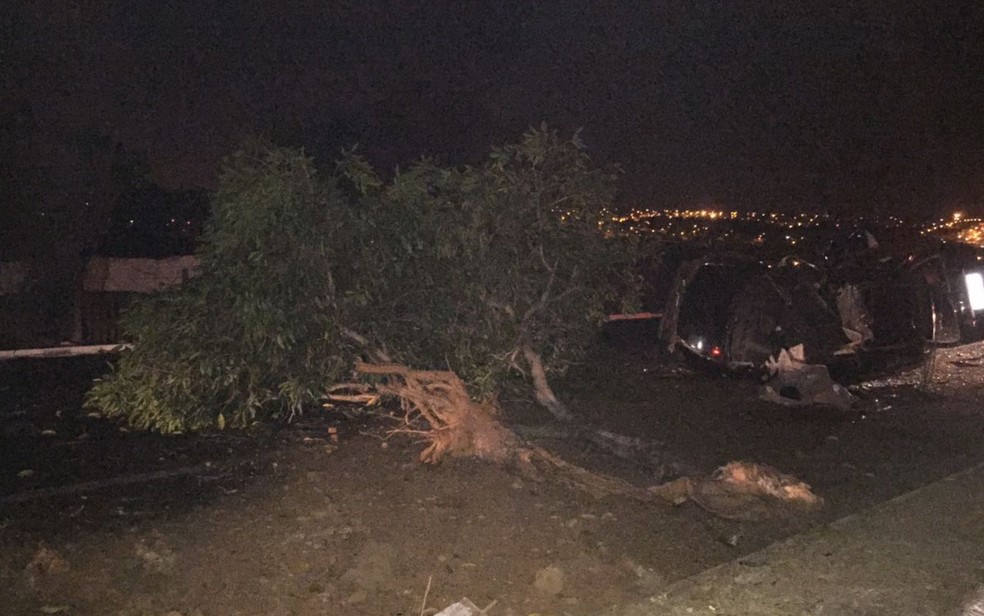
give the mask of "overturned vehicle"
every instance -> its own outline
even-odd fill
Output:
[[[918,365],[931,345],[954,345],[981,339],[984,328],[984,262],[979,251],[967,245],[939,245],[901,255],[885,254],[869,232],[861,232],[808,258],[788,255],[773,259],[731,252],[712,252],[682,262],[671,287],[660,326],[661,339],[699,363],[732,372],[760,373],[785,350],[796,348],[800,362],[827,366],[842,379]]]

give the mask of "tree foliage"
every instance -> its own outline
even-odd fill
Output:
[[[124,355],[114,371],[89,390],[88,403],[108,416],[124,417],[135,426],[168,432],[201,429],[216,425],[245,426],[260,418],[289,417],[322,395],[326,384],[336,381],[350,360],[339,340],[330,287],[331,250],[326,242],[336,224],[330,217],[332,207],[343,203],[331,180],[319,179],[311,161],[300,152],[253,143],[226,160],[200,249],[200,273],[185,285],[138,301],[124,314],[123,329],[135,347]]]
[[[629,246],[601,234],[601,217],[613,194],[616,172],[593,165],[577,138],[565,140],[546,128],[529,131],[519,143],[494,149],[483,166],[450,169],[425,159],[385,182],[358,156],[346,155],[331,175],[316,176],[311,161],[297,151],[257,146],[234,155],[226,166],[201,253],[202,273],[187,286],[140,303],[128,313],[124,325],[136,345],[115,371],[92,390],[89,402],[107,414],[125,417],[138,426],[164,430],[195,429],[226,422],[243,426],[260,417],[288,417],[320,397],[328,384],[338,381],[360,352],[376,349],[417,369],[450,369],[461,376],[475,395],[494,393],[511,371],[525,372],[528,353],[533,353],[549,373],[562,371],[581,355],[620,290],[632,289]],[[362,348],[353,347],[352,338],[364,341]]]
[[[575,361],[597,331],[606,306],[618,301],[613,290],[629,288],[627,261],[631,255],[624,244],[604,238],[599,227],[605,207],[611,203],[616,177],[614,170],[594,167],[578,140],[561,140],[554,131],[543,129],[528,132],[519,143],[494,149],[485,164],[477,168],[448,169],[424,159],[386,185],[359,165],[357,184],[362,187],[359,229],[371,231],[355,233],[358,271],[348,312],[349,322],[365,324],[373,340],[396,352],[406,363],[428,369],[452,369],[483,394],[497,388],[510,369],[521,368],[523,348],[530,347],[542,355],[548,371],[559,372]],[[344,164],[343,172],[354,175]]]

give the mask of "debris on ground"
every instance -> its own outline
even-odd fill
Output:
[[[497,603],[495,602],[484,608],[480,608],[467,598],[462,598],[460,601],[450,605],[433,616],[486,616],[488,612]]]
[[[981,587],[966,601],[959,616],[980,616],[984,615],[984,587]]]
[[[706,510],[722,518],[744,521],[761,521],[769,519],[789,517],[797,513],[806,513],[818,509],[823,503],[823,499],[813,493],[809,485],[792,476],[764,464],[736,461],[719,468],[709,477],[683,477],[649,489],[652,493],[677,506],[690,499]]]
[[[541,569],[536,572],[533,587],[540,593],[546,596],[554,596],[558,595],[564,590],[565,582],[565,575],[563,570],[554,564]]]
[[[834,382],[831,378],[827,366],[819,364],[809,364],[805,362],[803,345],[797,345],[789,349],[782,349],[776,357],[768,359],[766,367],[770,376],[763,386],[759,396],[765,401],[786,405],[818,405],[831,406],[843,411],[849,410],[857,399],[844,387]]]
[[[141,567],[147,571],[162,574],[166,574],[173,571],[177,560],[177,557],[173,550],[168,546],[163,538],[159,537],[150,542],[138,541],[134,546],[134,554],[139,560]]]
[[[33,587],[37,585],[49,576],[67,572],[70,568],[68,561],[56,550],[41,545],[35,552],[30,562],[25,566],[24,570],[27,575],[29,584]]]
[[[901,387],[913,387],[937,394],[953,395],[963,391],[972,391],[984,381],[984,368],[982,344],[976,344],[945,348],[934,348],[923,366],[902,372],[864,381],[860,386],[864,390],[872,390]]]

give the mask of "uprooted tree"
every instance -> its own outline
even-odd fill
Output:
[[[338,267],[340,287],[356,294],[344,303],[345,322],[375,344],[391,351],[410,367],[450,369],[463,378],[473,393],[484,396],[498,390],[509,373],[525,373],[533,382],[537,399],[561,420],[571,416],[550,389],[546,376],[562,372],[583,353],[605,315],[604,308],[618,300],[614,290],[632,289],[630,252],[623,240],[605,239],[601,230],[604,208],[611,203],[615,180],[615,171],[594,167],[576,138],[565,142],[546,129],[529,132],[520,143],[493,150],[486,164],[478,168],[446,169],[424,160],[386,185],[359,160],[351,158],[341,164],[340,173],[358,188],[359,198],[351,241],[354,267]]]
[[[89,393],[88,406],[139,427],[167,432],[248,426],[259,420],[291,417],[319,401],[333,385],[356,378],[375,383],[381,393],[391,394],[430,423],[428,461],[453,453],[467,453],[498,461],[544,458],[497,422],[495,394],[510,377],[524,376],[533,384],[536,399],[561,420],[572,416],[550,389],[548,377],[562,372],[583,354],[610,305],[633,295],[632,250],[624,241],[603,236],[603,214],[612,197],[616,173],[593,165],[576,136],[568,141],[543,128],[528,132],[519,143],[495,149],[481,167],[446,168],[424,159],[386,183],[359,157],[347,154],[330,173],[320,173],[302,152],[254,142],[226,160],[199,255],[200,274],[181,287],[136,303],[124,316],[123,326],[134,347]]]
[[[216,426],[243,427],[274,416],[288,419],[321,396],[327,385],[343,377],[351,365],[352,353],[339,333],[339,321],[329,281],[334,256],[328,238],[341,223],[331,213],[344,210],[345,202],[331,179],[319,179],[309,159],[294,151],[252,143],[225,161],[218,190],[211,202],[211,215],[199,245],[200,273],[178,288],[136,300],[122,316],[122,329],[135,346],[121,357],[113,372],[97,381],[87,396],[87,405],[110,417],[121,417],[137,428],[171,432],[201,430]]]

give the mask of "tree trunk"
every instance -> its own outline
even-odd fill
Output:
[[[557,419],[563,421],[569,421],[573,419],[573,415],[555,395],[549,385],[540,355],[527,346],[523,348],[523,353],[530,367],[536,399],[542,405]]]

